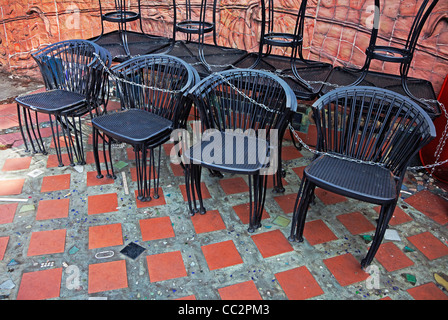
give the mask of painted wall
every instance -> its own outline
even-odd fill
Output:
[[[87,39],[98,35],[101,31],[98,0],[75,0],[71,1],[49,0],[0,0],[0,71],[37,76],[37,70],[30,53],[47,44],[62,40],[78,38]],[[305,57],[339,65],[360,66],[364,63],[364,52],[368,44],[373,16],[373,0],[308,0],[304,45]],[[430,17],[421,34],[409,76],[427,79],[433,83],[437,94],[448,72],[448,0],[440,0]],[[259,0],[220,0],[218,6],[219,44],[253,51],[257,50],[261,17]],[[387,1],[387,7],[382,0],[381,18],[378,44],[402,44],[406,39],[412,22],[421,0]],[[171,0],[155,1],[142,1],[144,28],[145,32],[164,36],[172,34],[172,11]],[[276,24],[280,30],[289,30],[293,28],[300,0],[276,0],[277,13]],[[397,73],[398,66],[386,63],[374,62],[373,70]],[[105,32],[113,31],[115,26],[107,23]],[[104,7],[110,6],[114,1],[108,0],[102,2]],[[138,25],[134,22],[130,29],[139,30]],[[200,0],[192,0],[195,4]]]

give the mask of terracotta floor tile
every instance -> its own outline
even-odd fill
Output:
[[[225,287],[218,289],[218,292],[222,300],[262,300],[261,296],[255,284],[252,280],[244,282],[235,284]]]
[[[245,180],[241,177],[238,177],[234,178],[228,178],[219,180],[219,184],[220,184],[223,190],[227,195],[245,192],[249,192],[249,187]]]
[[[290,146],[283,146],[282,149],[282,160],[285,161],[296,159],[303,157],[303,156],[297,149],[297,148],[292,145]]]
[[[289,300],[303,300],[318,296],[324,293],[323,291],[317,282],[305,265],[301,267],[295,268],[290,270],[277,273],[275,275],[276,278]]]
[[[62,268],[55,268],[57,269],[52,269],[29,272],[24,273],[22,277],[18,291],[17,300],[41,300],[55,298],[59,297],[60,293],[61,284],[62,278]]]
[[[270,189],[274,187],[274,179],[272,175],[270,176],[268,176],[267,180],[266,189]],[[282,177],[282,181],[283,187],[284,187],[288,185],[288,182],[283,178]],[[272,192],[272,190],[268,190],[267,192]]]
[[[395,271],[401,269],[414,265],[414,262],[402,251],[392,242],[386,242],[381,244],[375,256],[379,263],[389,272]]]
[[[441,225],[444,225],[448,223],[448,201],[434,194],[427,190],[423,190],[413,195],[405,200],[406,204],[407,203]]]
[[[97,171],[91,171],[87,172],[87,182],[86,180],[87,187],[94,186],[110,184],[113,184],[115,181],[115,179],[106,177],[107,172],[106,170],[102,170],[103,178],[98,179],[97,176]]]
[[[127,275],[126,262],[125,260],[114,261],[94,264],[89,264],[88,279],[88,294],[99,292],[112,290],[124,288],[128,287]]]
[[[429,231],[406,238],[419,250],[430,260],[432,260],[448,255],[448,247],[431,233]]]
[[[305,223],[305,225],[303,234],[305,238],[310,244],[310,245],[314,245],[331,241],[339,239],[337,237],[330,229],[325,223],[325,222],[319,219],[319,220],[310,221]]]
[[[176,164],[170,163],[170,167],[174,176],[179,177],[184,176],[184,171],[182,167],[178,164]]]
[[[288,194],[274,197],[275,200],[278,204],[285,214],[293,213],[294,209],[295,202],[297,197],[297,193],[292,193],[294,194]]]
[[[281,254],[287,252],[294,251],[293,247],[280,230],[275,230],[253,235],[251,237],[264,259],[272,256]]]
[[[118,206],[117,193],[110,193],[108,194],[103,194],[88,196],[88,215],[119,211],[117,208]]]
[[[232,240],[227,240],[229,241],[220,242],[207,245],[201,247],[209,268],[210,270],[214,270],[223,268],[243,263],[243,261],[235,245]]]
[[[15,179],[11,180],[1,180],[0,183],[1,187],[0,190],[0,196],[11,195],[17,195],[22,193],[22,189],[25,181],[25,179]]]
[[[436,284],[432,282],[430,282],[419,286],[408,289],[407,292],[416,300],[448,300],[448,296],[445,292],[438,288]]]
[[[171,252],[167,252],[159,254],[152,255],[146,256],[147,262],[150,282],[155,282],[162,281],[170,279],[179,278],[187,276],[187,274],[183,260],[182,255],[180,251],[175,251]]]
[[[196,299],[195,295],[190,295],[188,296],[187,296],[176,299],[174,300],[196,300]]]
[[[134,191],[136,202],[137,208],[140,208],[158,206],[164,205],[167,203],[166,202],[162,188],[159,188],[159,198],[157,199],[153,198],[153,188],[150,189],[151,200],[143,202],[137,199],[137,196],[138,192],[136,189],[135,192]]]
[[[68,137],[66,141],[61,131],[59,134],[59,142],[60,148],[66,148],[69,143]],[[54,139],[51,139],[50,148],[55,148],[55,144]]]
[[[211,198],[211,196],[207,187],[206,186],[205,182],[201,182],[201,192],[203,200]],[[180,190],[182,194],[184,201],[187,201],[186,185],[184,184],[180,185],[179,186]],[[195,190],[196,194],[195,195],[196,199],[198,199],[197,192],[197,190]]]
[[[345,227],[351,234],[356,235],[370,232],[375,230],[376,228],[362,213],[358,212],[351,212],[353,213],[341,214],[336,217]]]
[[[156,218],[144,219],[139,221],[142,237],[142,241],[148,241],[175,237],[175,235],[170,217],[158,217]]]
[[[208,210],[205,215],[199,214],[195,214],[191,219],[195,230],[197,234],[209,232],[226,229],[226,227],[218,210]]]
[[[306,167],[307,166],[302,166],[300,167],[292,168],[293,171],[301,180],[303,176],[303,172]]]
[[[9,236],[4,236],[6,237],[0,237],[0,261],[3,260],[4,255],[6,251],[7,245],[9,240]]]
[[[341,286],[345,286],[362,281],[366,280],[368,277],[370,275],[362,270],[360,262],[352,254],[348,253],[331,258],[323,260],[325,264],[330,271]]]
[[[57,230],[41,231],[36,231],[31,234],[30,244],[28,249],[27,256],[32,256],[49,254],[60,253],[64,252],[65,247],[66,233],[66,229],[61,229]]]
[[[413,221],[413,220],[407,213],[403,211],[400,207],[396,206],[392,217],[389,223],[389,225],[393,226],[408,222]],[[379,206],[373,208],[379,214],[381,207]]]
[[[6,159],[2,169],[2,171],[8,171],[21,170],[28,169],[31,163],[31,161],[32,157],[22,157],[20,158],[14,158]]]
[[[247,204],[241,204],[233,207],[234,210],[243,224],[249,224],[250,216],[250,207],[249,209],[250,203],[245,203]],[[263,209],[262,218],[262,220],[270,218],[270,216],[265,209]]]
[[[37,210],[36,215],[36,220],[55,219],[60,218],[64,218],[68,217],[69,211],[70,199],[66,198],[67,199],[44,200],[39,201]]]
[[[18,205],[18,203],[10,203],[6,204],[1,204],[0,207],[0,224],[12,223],[14,219],[15,213],[17,209]]]
[[[59,163],[58,159],[56,154],[51,154],[49,155],[48,156],[47,163],[46,167],[49,168],[58,167]],[[69,157],[67,153],[63,153],[62,156],[62,161],[64,165],[69,165],[70,163]]]
[[[341,202],[347,201],[347,198],[341,195],[339,195],[335,193],[330,192],[321,188],[316,188],[315,191],[315,195],[326,205],[330,205],[335,204]]]
[[[41,189],[41,192],[49,192],[61,190],[65,190],[70,188],[70,181],[71,175],[69,174],[62,174],[64,175],[47,176],[43,178]]]
[[[87,151],[85,154],[86,163],[89,164],[95,164],[94,155],[93,151]],[[104,157],[104,153],[103,155],[102,149],[100,149],[99,156],[100,163],[104,163],[105,162]]]
[[[122,228],[120,223],[115,223],[117,224],[101,225],[97,226],[89,227],[89,249],[93,249],[106,247],[113,246],[123,245],[123,241]]]

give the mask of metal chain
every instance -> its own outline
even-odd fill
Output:
[[[93,53],[97,58],[102,66],[113,80],[117,82],[120,82],[140,87],[144,89],[154,90],[156,91],[160,91],[164,93],[167,93],[178,94],[183,92],[180,90],[170,90],[168,89],[151,86],[149,86],[130,81],[116,76],[113,71],[106,66],[98,54],[94,53]]]

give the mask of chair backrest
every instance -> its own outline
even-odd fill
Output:
[[[180,125],[184,124],[190,110],[191,104],[182,106],[186,100],[183,96],[189,89],[199,81],[199,77],[196,70],[184,61],[176,57],[167,55],[157,54],[150,54],[132,58],[112,68],[112,71],[117,78],[117,88],[121,103],[122,109],[136,108],[148,111],[173,121],[176,125]]]
[[[47,90],[58,89],[76,92],[85,95],[87,100],[104,100],[106,93],[103,85],[107,85],[107,73],[104,67],[109,67],[112,61],[110,54],[104,49],[92,42],[87,40],[68,40],[52,44],[32,54],[33,57],[39,67]]]
[[[404,49],[408,50],[410,55],[412,56],[421,32],[425,23],[429,16],[432,11],[439,0],[423,0],[411,26],[407,40]],[[372,50],[376,44],[376,40],[378,36],[378,31],[380,24],[380,0],[375,0],[375,5],[373,25],[369,46]]]
[[[200,118],[204,129],[217,129],[221,131],[239,129],[243,131],[250,130],[266,129],[268,138],[270,128],[284,132],[290,112],[295,112],[297,105],[297,100],[291,88],[281,79],[275,75],[264,71],[251,69],[235,69],[212,74],[204,79],[191,90],[189,95],[200,112]]]
[[[362,86],[353,86],[336,89],[319,98],[313,105],[313,112],[318,134],[317,150],[324,152],[334,153],[350,159],[358,159],[364,161],[371,161],[383,165],[393,171],[396,176],[403,174],[411,158],[425,145],[436,136],[434,125],[428,115],[414,102],[408,98],[392,91],[374,87]]]

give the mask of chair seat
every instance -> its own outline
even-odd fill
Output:
[[[112,11],[114,12],[109,12],[105,14],[103,14],[103,19],[110,22],[120,23],[121,22],[130,22],[139,19],[140,15],[139,13],[130,11]]]
[[[25,106],[37,111],[44,113],[54,113],[61,112],[68,109],[78,106],[84,106],[86,103],[86,99],[85,95],[74,92],[63,90],[56,89],[54,90],[44,91],[44,92],[20,96],[15,99],[17,103]]]
[[[308,179],[319,187],[343,195],[360,200],[380,204],[392,202],[396,199],[396,183],[394,177],[388,169],[376,165],[372,165],[364,163],[358,163],[353,161],[336,158],[329,156],[321,155],[305,168],[305,172]]]
[[[303,38],[297,35],[286,33],[277,33],[273,32],[267,34],[263,37],[263,41],[267,44],[275,46],[286,47],[294,47],[301,43],[302,43]]]
[[[214,30],[214,24],[209,22],[201,21],[186,20],[178,23],[177,22],[177,27],[179,31],[190,34],[208,33]]]
[[[269,144],[266,140],[253,136],[249,136],[241,133],[214,131],[210,136],[207,132],[202,136],[201,141],[192,146],[185,154],[188,163],[199,164],[210,169],[240,174],[255,174],[261,169],[269,166]]]
[[[140,144],[156,138],[170,134],[173,127],[172,121],[144,110],[138,109],[130,109],[123,111],[103,115],[92,119],[92,125],[102,131],[107,135],[115,139],[132,144]]]

